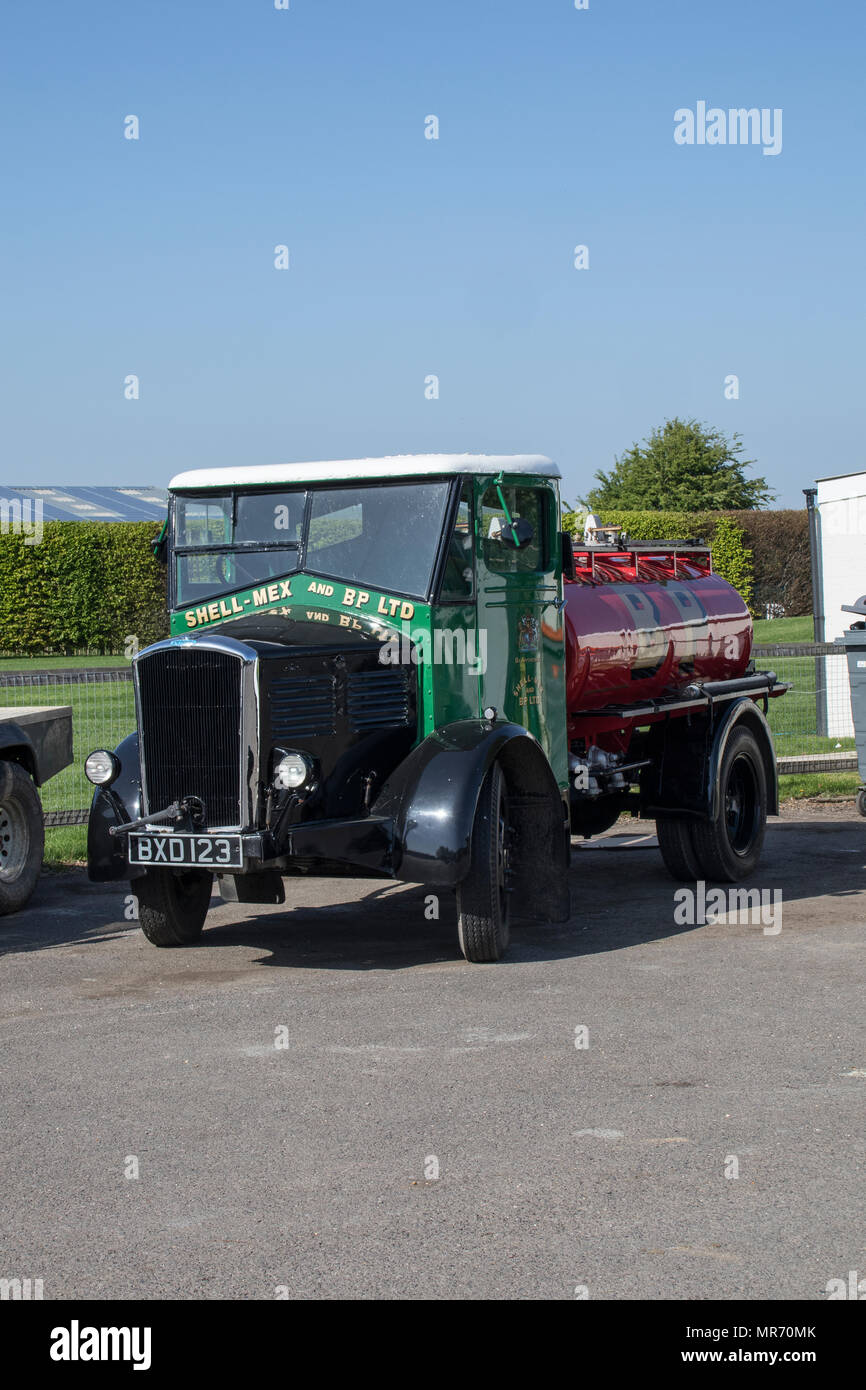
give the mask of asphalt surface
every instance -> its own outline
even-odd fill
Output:
[[[92,887],[81,871],[42,878],[30,907],[0,926],[3,1120],[0,1277],[42,1278],[45,1298],[572,1298],[580,1286],[594,1299],[825,1299],[828,1280],[866,1272],[864,1229],[866,1050],[863,1027],[866,821],[809,809],[771,825],[757,887],[784,892],[781,932],[733,919],[695,927],[674,922],[674,891],[645,825],[575,850],[569,925],[516,927],[506,962],[472,967],[459,957],[452,904],[442,899],[440,920],[428,920],[421,888],[370,880],[296,880],[280,909],[214,903],[199,947],[159,952],[124,915],[128,885]]]

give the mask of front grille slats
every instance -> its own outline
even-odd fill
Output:
[[[352,672],[339,676],[317,672],[276,677],[269,686],[271,732],[274,739],[284,741],[306,737],[329,736],[335,734],[341,718],[347,718],[352,733],[361,734],[389,728],[404,728],[411,722],[408,672],[399,668]]]
[[[275,738],[282,739],[294,737],[331,735],[335,733],[337,713],[336,682],[332,674],[281,677],[273,681],[270,690],[272,732]]]
[[[137,664],[141,725],[140,730],[148,813],[156,813],[183,796],[196,796],[204,803],[208,826],[233,826],[241,824],[241,779],[240,762],[241,697],[243,664],[238,657],[210,649],[170,648],[141,657]]]
[[[381,728],[406,726],[409,721],[409,688],[407,672],[402,668],[365,672],[356,672],[349,676],[347,687],[347,712],[352,730],[361,733]]]

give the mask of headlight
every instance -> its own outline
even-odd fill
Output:
[[[279,757],[274,769],[274,787],[281,790],[286,789],[295,790],[303,786],[311,779],[313,768],[310,759],[300,753],[288,753]]]
[[[85,775],[92,783],[98,786],[108,785],[116,779],[120,771],[120,762],[113,753],[103,750],[99,750],[91,753],[87,758],[84,765]]]

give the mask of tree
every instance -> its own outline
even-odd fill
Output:
[[[599,485],[589,491],[582,504],[593,509],[610,508],[641,510],[747,510],[765,508],[775,497],[764,477],[746,478],[745,472],[755,461],[740,458],[745,446],[736,432],[729,441],[724,433],[692,420],[684,421],[674,417],[655,430],[642,445],[636,444],[618,460],[609,474],[600,470],[594,475]]]

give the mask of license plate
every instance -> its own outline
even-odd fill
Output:
[[[152,866],[194,865],[218,869],[229,868],[239,868],[243,866],[241,835],[196,835],[179,833],[135,833],[129,835],[128,857],[130,864]]]

